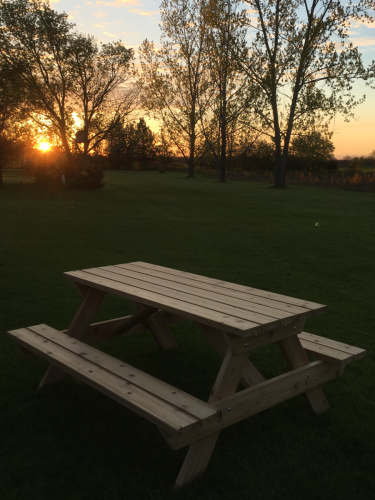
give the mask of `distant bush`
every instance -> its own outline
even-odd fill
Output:
[[[89,156],[83,169],[80,169],[80,163],[81,159],[79,155],[73,155],[70,161],[61,150],[54,149],[45,153],[35,150],[30,154],[24,165],[26,176],[34,178],[36,183],[45,188],[63,188],[64,186],[69,188],[92,189],[96,189],[104,186],[103,179],[103,161],[93,156]]]

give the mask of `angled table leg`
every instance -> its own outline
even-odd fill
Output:
[[[219,330],[209,326],[197,323],[196,323],[206,338],[221,357],[225,358],[229,348],[228,343],[223,333]],[[261,374],[248,358],[244,365],[241,375],[240,383],[246,388],[265,381],[264,377]]]
[[[145,320],[149,328],[162,349],[166,350],[171,349],[178,347],[177,343],[168,327],[168,324],[161,312],[157,312],[147,317]],[[138,308],[142,311],[144,309],[148,309],[148,307],[144,305],[139,303],[135,303]]]
[[[91,323],[105,296],[105,292],[92,288],[87,288],[84,292],[83,300],[66,333],[67,335],[79,339],[83,338],[90,327]],[[65,375],[65,371],[53,365],[50,365],[44,375],[37,389],[41,388],[45,385],[56,383],[62,380]]]
[[[175,484],[175,489],[177,489],[205,470],[208,464],[220,432],[215,432],[205,438],[199,440],[190,445],[189,449]],[[248,357],[248,353],[235,354],[229,349],[228,349],[210,396],[208,403],[213,402],[232,394],[236,391],[244,367]]]
[[[309,364],[310,362],[305,352],[297,335],[293,336],[278,342],[280,348],[290,368],[295,369]],[[305,392],[305,396],[309,402],[312,409],[315,414],[321,414],[328,410],[330,407],[328,402],[321,387],[319,386]]]

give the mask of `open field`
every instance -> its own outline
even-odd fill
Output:
[[[186,179],[182,173],[105,173],[105,187],[97,191],[64,191],[44,192],[34,185],[9,185],[0,191],[0,469],[0,497],[5,500],[45,500],[196,499],[297,500],[343,499],[368,500],[373,498],[375,483],[375,286],[375,194],[295,186],[275,190],[264,184],[233,182],[223,185],[210,178]],[[349,365],[342,376],[323,386],[332,410],[319,417],[312,416],[301,395],[223,431],[205,474],[176,494],[171,490],[187,450],[171,451],[154,426],[94,390],[68,377],[60,384],[35,392],[47,365],[42,359],[27,360],[3,332],[43,322],[60,330],[67,327],[80,301],[72,284],[61,277],[64,271],[140,260],[230,281],[329,305],[326,313],[308,320],[306,331],[368,349],[367,358]],[[171,352],[160,351],[150,332],[101,344],[101,349],[202,399],[207,399],[221,362],[190,321],[171,326],[181,349]],[[267,378],[286,370],[286,364],[275,346],[256,350],[251,360]],[[124,315],[133,311],[132,306],[116,298],[107,298],[96,321]]]

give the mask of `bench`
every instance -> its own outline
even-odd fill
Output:
[[[74,377],[84,382],[150,421],[169,433],[181,435],[197,427],[201,427],[217,420],[218,409],[186,393],[88,345],[46,325],[42,324],[8,332],[9,336],[22,348],[29,350],[47,360],[52,364],[61,368]]]
[[[347,365],[347,364],[365,357],[366,351],[360,348],[352,346],[336,341],[312,334],[302,331],[298,336],[305,351],[309,355],[315,358],[327,361],[331,363],[337,363],[343,367]]]

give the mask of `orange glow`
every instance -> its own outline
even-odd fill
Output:
[[[51,146],[50,145],[48,142],[41,142],[40,144],[39,142],[38,149],[40,150],[45,152],[45,151],[49,150]]]

